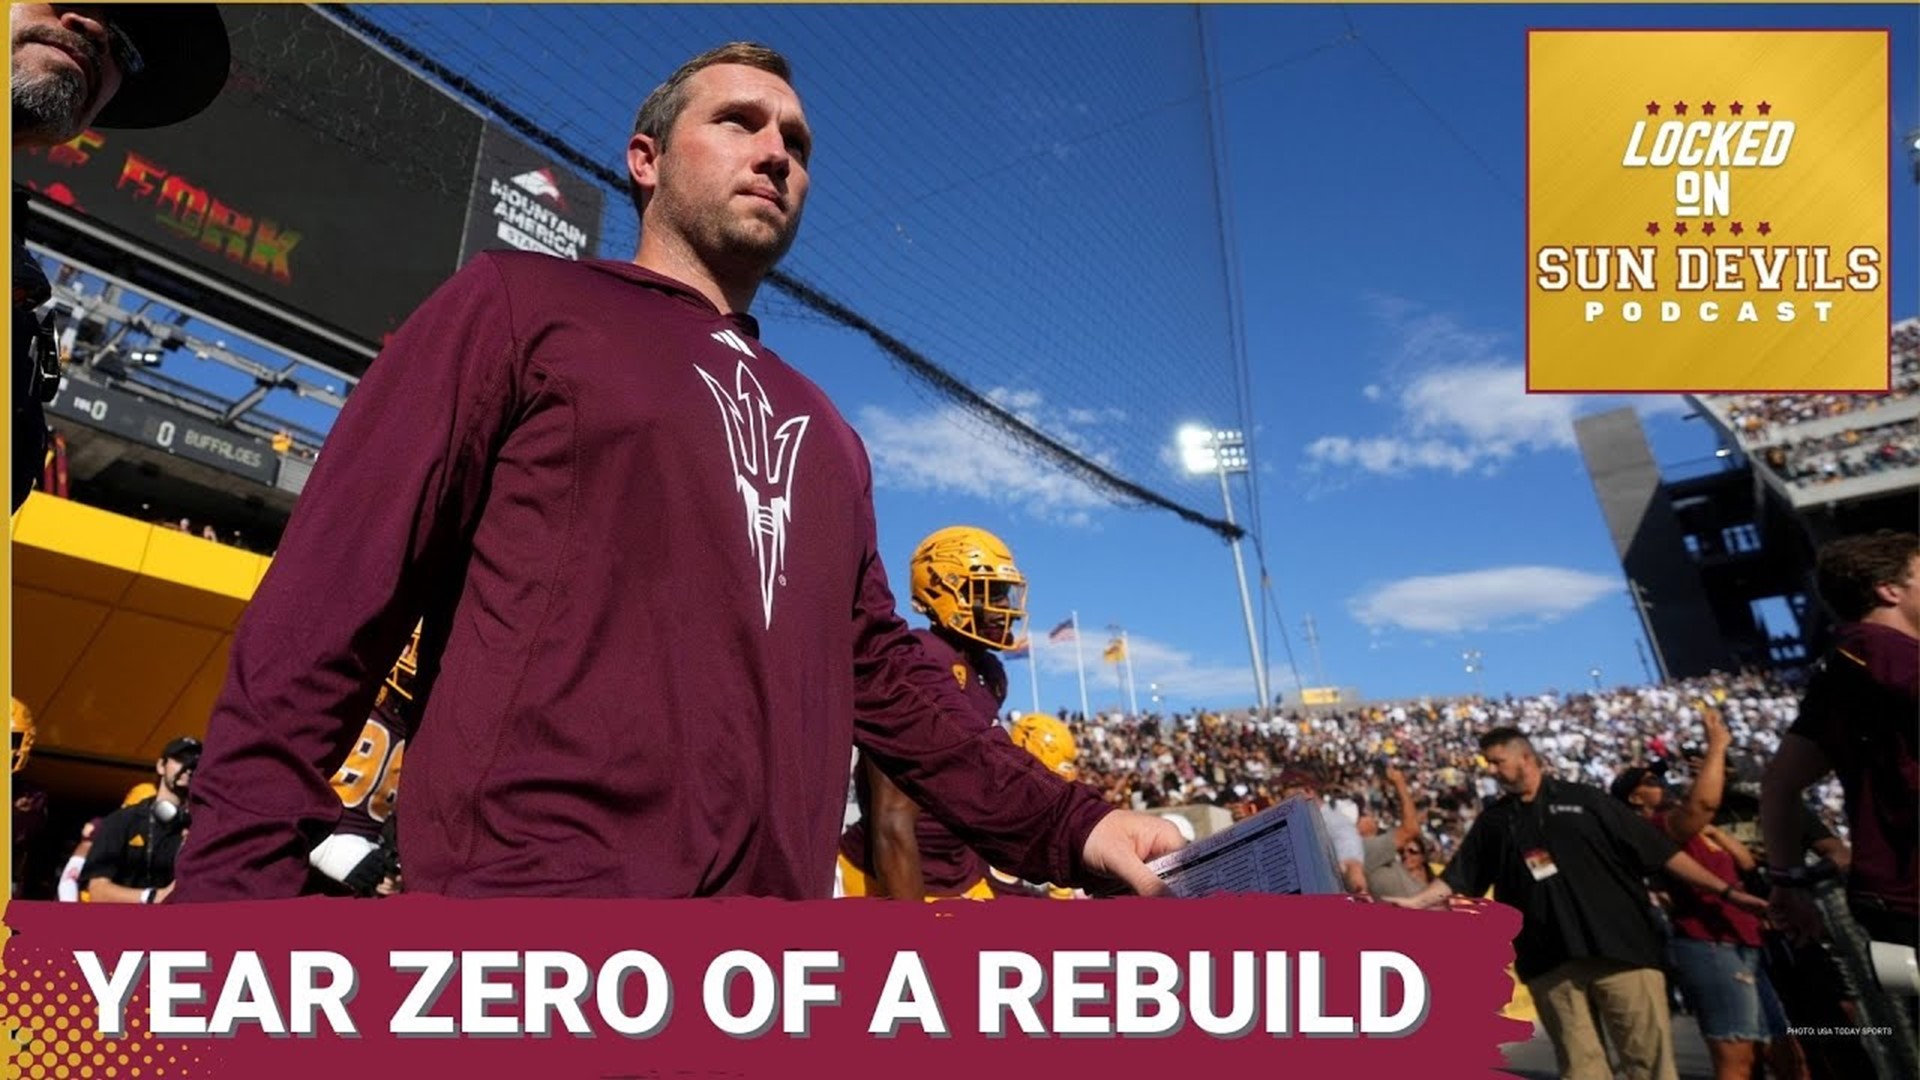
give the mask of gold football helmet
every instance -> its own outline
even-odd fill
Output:
[[[1069,727],[1056,717],[1041,713],[1030,713],[1020,718],[1013,726],[1010,733],[1013,742],[1035,756],[1050,770],[1069,779],[1077,777],[1077,745]]]
[[[1017,568],[1010,550],[999,538],[981,528],[955,525],[935,532],[922,541],[911,558],[911,597],[914,609],[929,616],[936,625],[994,649],[1006,650],[1018,647],[1024,639],[1021,630],[1026,614],[1026,580]]]
[[[11,771],[16,774],[20,772],[28,761],[35,738],[36,728],[32,713],[25,704],[16,698],[12,698],[10,722],[11,742]]]

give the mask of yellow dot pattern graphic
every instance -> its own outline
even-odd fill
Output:
[[[22,950],[18,940],[8,942],[5,970],[0,972],[0,1031],[11,1054],[0,1066],[0,1080],[196,1080],[207,1075],[203,1056],[177,1044],[171,1049],[147,1029],[145,996],[137,991],[129,994],[123,1032],[117,1039],[100,1035],[92,996],[74,973]]]

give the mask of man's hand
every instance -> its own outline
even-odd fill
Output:
[[[1397,766],[1389,766],[1385,771],[1385,780],[1397,791],[1407,788],[1407,781],[1405,775]]]
[[[1767,905],[1767,913],[1774,926],[1784,932],[1793,944],[1804,946],[1820,940],[1825,934],[1824,922],[1810,895],[1803,889],[1776,885],[1772,890]]]
[[[1093,873],[1121,880],[1138,895],[1155,896],[1172,895],[1166,885],[1146,866],[1146,862],[1186,846],[1184,838],[1173,824],[1162,816],[1117,809],[1103,817],[1088,837],[1082,853],[1083,864]]]
[[[1725,751],[1732,744],[1732,736],[1719,709],[1703,701],[1701,705],[1702,720],[1706,738],[1707,748],[1710,753],[1716,750]]]
[[[1406,897],[1376,897],[1377,900],[1397,906],[1413,910],[1429,909],[1445,905],[1454,894],[1452,889],[1443,879],[1436,879],[1414,895]]]

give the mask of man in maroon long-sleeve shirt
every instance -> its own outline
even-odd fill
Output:
[[[758,46],[732,45],[691,60],[643,104],[627,154],[643,238],[634,263],[571,262],[520,253],[480,256],[421,306],[370,370],[337,423],[232,648],[229,675],[211,722],[174,901],[282,897],[301,889],[310,845],[332,832],[342,804],[327,782],[360,730],[382,676],[419,616],[427,706],[409,750],[401,839],[409,890],[459,896],[828,897],[853,741],[908,793],[999,864],[1037,881],[1116,876],[1145,892],[1159,884],[1142,861],[1180,844],[1162,819],[1110,809],[967,718],[968,705],[949,672],[929,661],[898,616],[876,548],[869,462],[859,439],[817,388],[767,349],[748,310],[760,281],[792,243],[806,195],[811,134],[781,57]]]
[[[1771,896],[1777,921],[1799,940],[1817,936],[1822,928],[1806,887],[1802,861],[1806,843],[1799,835],[1800,803],[1807,788],[1832,771],[1843,786],[1852,854],[1847,880],[1849,908],[1872,939],[1911,946],[1920,941],[1920,747],[1915,720],[1920,711],[1920,534],[1886,531],[1830,541],[1817,556],[1816,581],[1821,599],[1841,621],[1833,647],[1811,676],[1799,712],[1762,779],[1761,815],[1767,855],[1776,884]]]

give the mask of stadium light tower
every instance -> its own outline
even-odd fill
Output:
[[[1245,473],[1250,470],[1244,437],[1238,432],[1212,429],[1197,425],[1187,425],[1178,430],[1177,439],[1184,467],[1190,474],[1199,475],[1210,473],[1217,475],[1228,525],[1235,524],[1228,474],[1232,472]],[[1259,715],[1262,720],[1270,719],[1272,703],[1250,597],[1240,540],[1237,536],[1230,542],[1235,566],[1259,704]]]
[[[1482,675],[1484,669],[1481,650],[1469,649],[1462,653],[1466,673],[1473,675],[1476,695],[1484,698],[1484,691]]]

